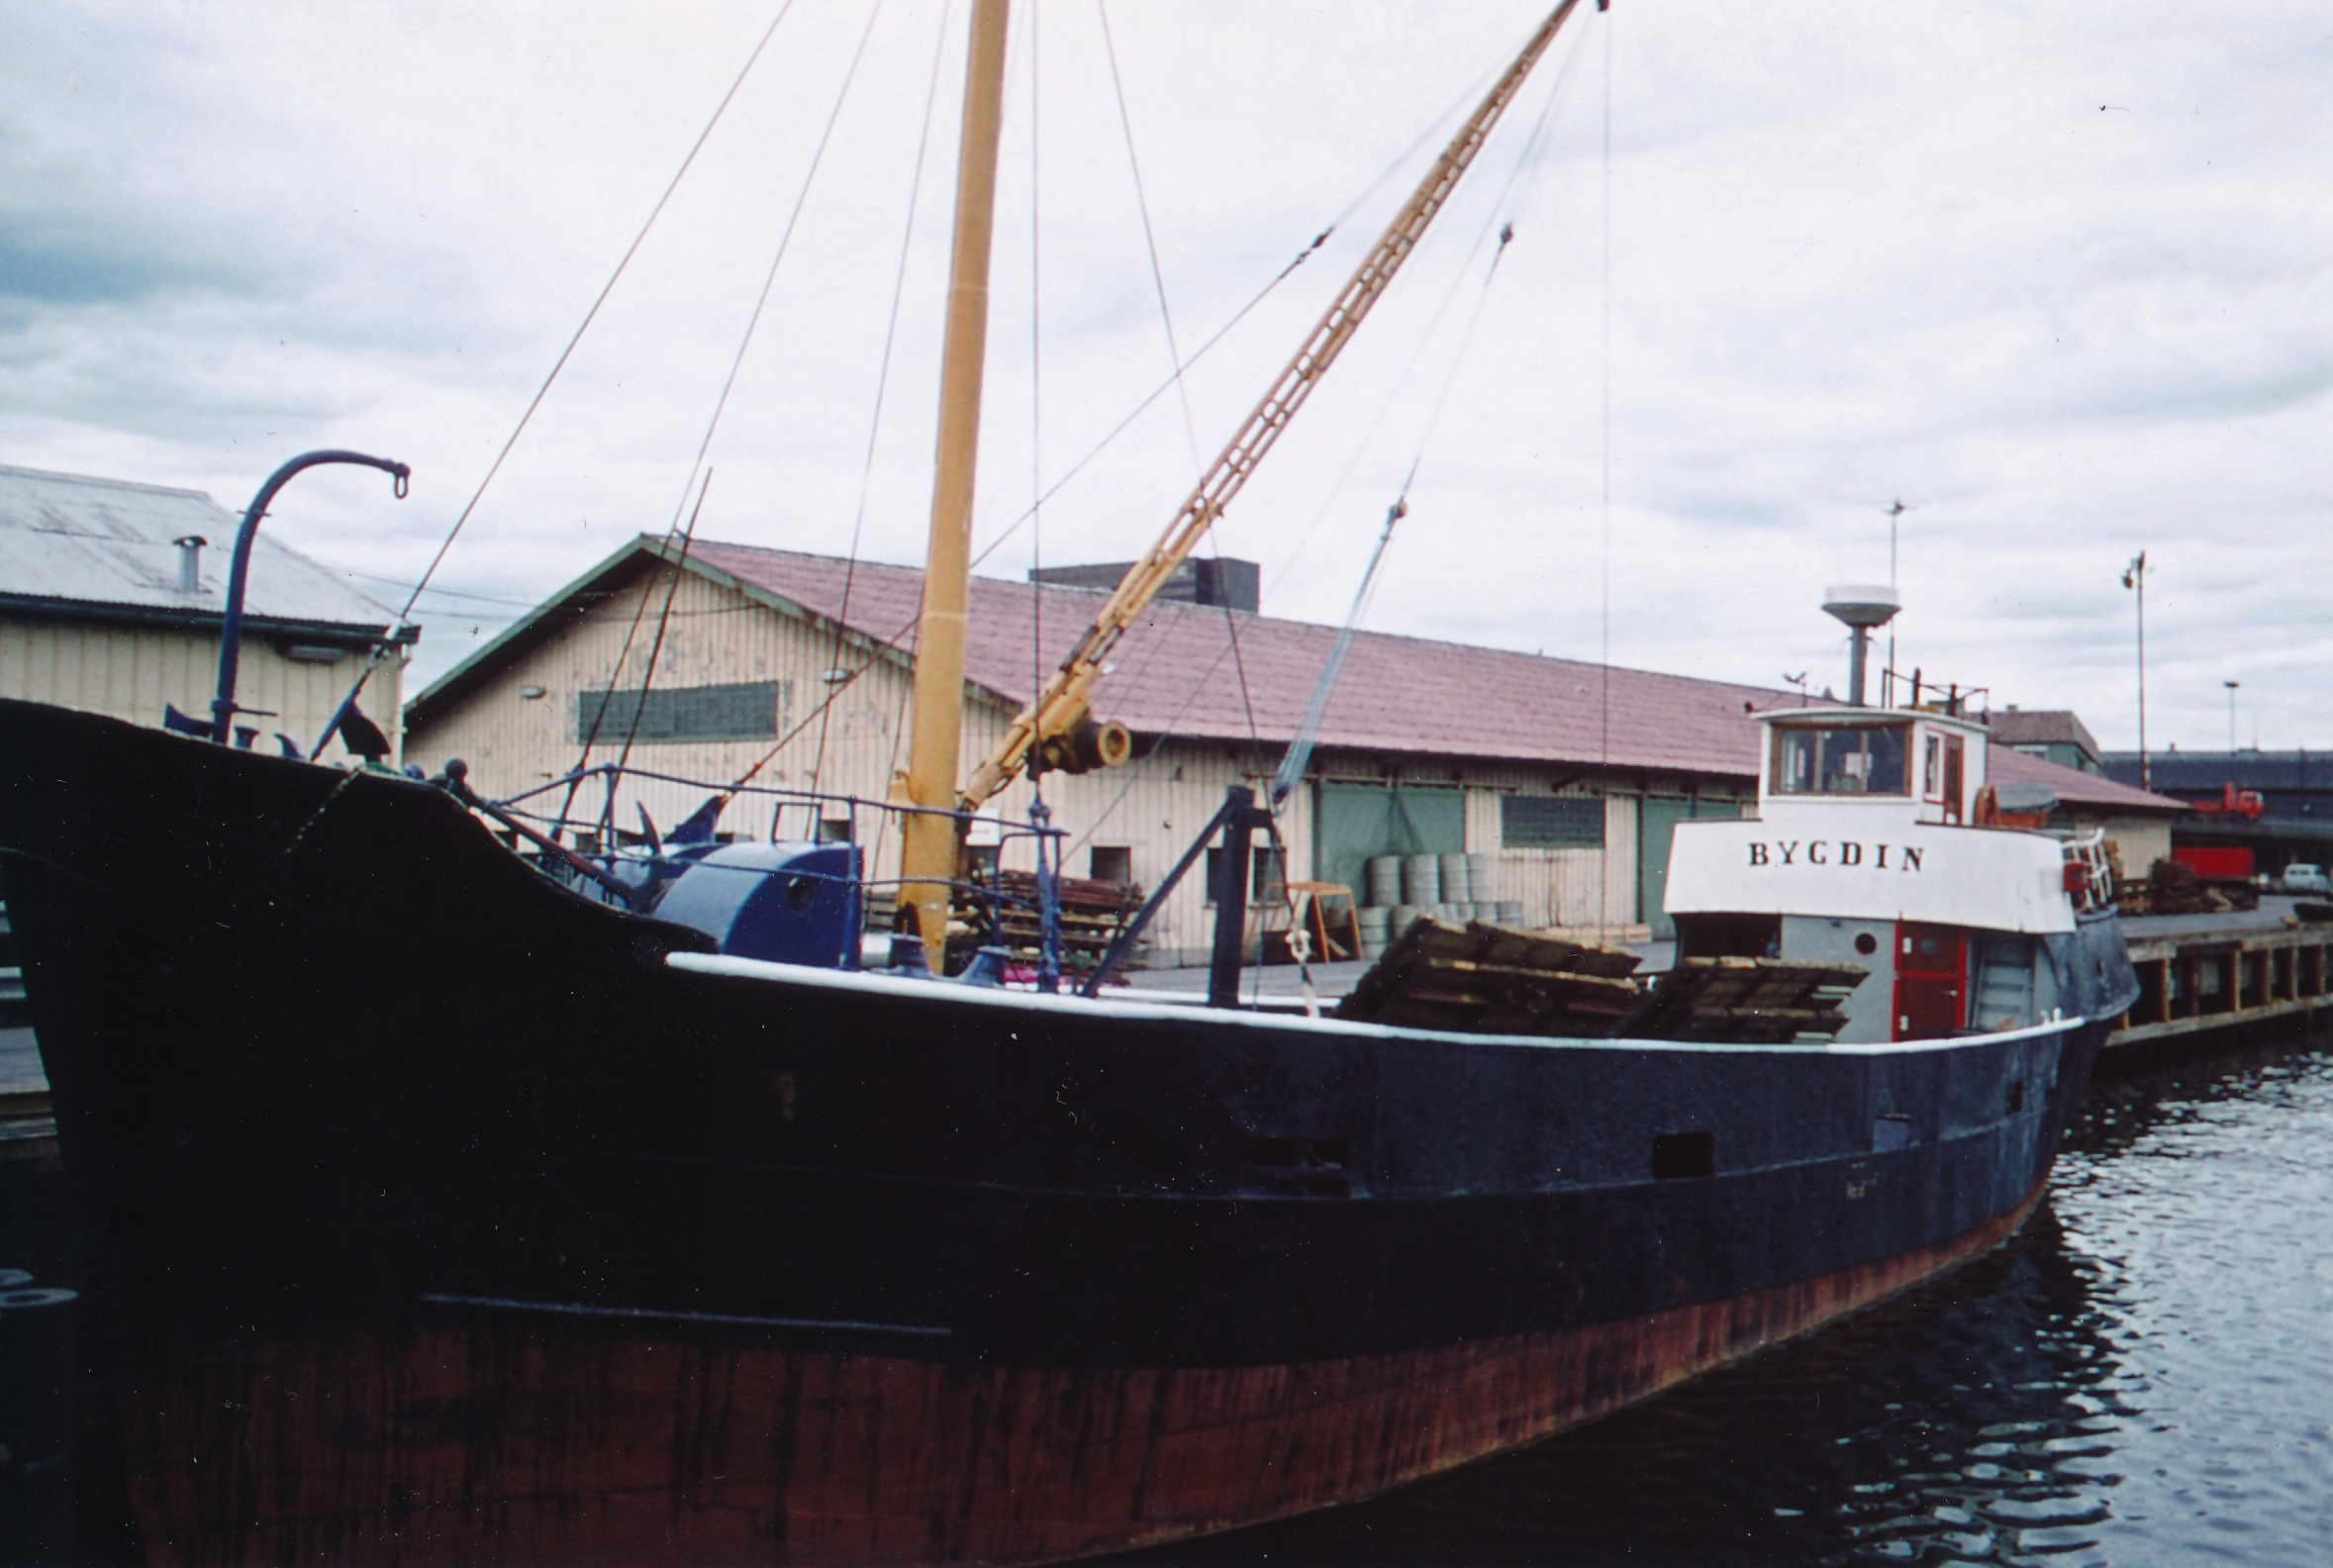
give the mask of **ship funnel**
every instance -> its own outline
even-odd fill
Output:
[[[1837,586],[1826,589],[1822,610],[1850,628],[1853,636],[1850,678],[1850,704],[1857,707],[1865,706],[1869,636],[1871,631],[1890,622],[1900,610],[1900,601],[1895,588],[1886,586]]]

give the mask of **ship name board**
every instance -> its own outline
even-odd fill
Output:
[[[1801,863],[1815,866],[1860,867],[1917,873],[1922,870],[1923,847],[1848,840],[1779,840],[1750,842],[1748,846],[1748,864],[1754,867],[1787,866]]]

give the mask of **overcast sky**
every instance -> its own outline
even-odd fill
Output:
[[[2333,11],[2318,2],[1618,0],[1604,17],[1585,5],[1392,295],[1224,524],[1220,549],[1262,561],[1269,613],[1339,620],[1386,508],[1418,465],[1370,627],[1777,686],[1788,673],[1845,692],[1844,635],[1817,609],[1826,585],[1890,579],[1890,502],[1901,498],[1896,665],[2026,707],[2074,707],[2109,747],[2135,744],[2134,603],[2121,574],[2146,549],[2149,742],[2224,748],[2233,679],[2238,743],[2333,745],[2321,690],[2333,647],[2325,426],[2333,369]],[[0,4],[0,462],[205,489],[235,511],[285,456],[340,444],[411,461],[412,498],[357,469],[306,474],[278,504],[273,533],[399,604],[783,0],[570,4]],[[1040,0],[1017,11],[977,529],[991,574],[1142,549],[1422,169],[1424,156],[1540,15],[1541,0]],[[440,571],[422,607],[424,679],[631,536],[672,523],[762,280],[784,255],[710,450],[704,538],[913,562],[923,551],[963,9],[924,0],[798,0]],[[1334,221],[1332,238],[1025,524],[1015,521]]]

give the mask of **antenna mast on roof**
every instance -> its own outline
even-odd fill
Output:
[[[1898,525],[1901,516],[1911,509],[1897,496],[1887,510],[1890,521],[1890,567],[1888,585],[1892,593],[1898,593],[1897,558]],[[1882,683],[1882,707],[1890,706],[1896,665],[1896,629],[1890,624],[1886,666]]]

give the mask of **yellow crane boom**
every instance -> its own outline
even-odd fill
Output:
[[[1128,750],[1122,730],[1095,725],[1090,716],[1090,695],[1112,648],[1146,609],[1252,474],[1404,263],[1579,0],[1562,0],[1538,28],[1443,151],[1278,377],[1195,487],[1157,543],[1132,567],[1032,703],[1018,716],[1000,746],[982,763],[962,790],[960,809],[974,810],[1019,777],[1034,750],[1046,764],[1075,770],[1123,761]]]

